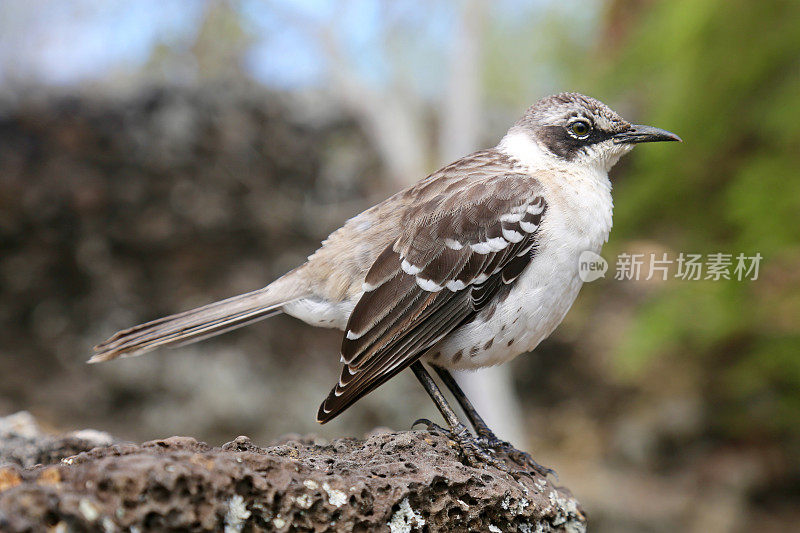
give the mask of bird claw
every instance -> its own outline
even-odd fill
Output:
[[[425,418],[422,418],[415,421],[412,426],[413,427],[419,424],[425,425],[428,431],[448,437],[456,443],[461,450],[463,456],[469,465],[475,467],[492,466],[504,472],[509,472],[507,465],[489,453],[488,448],[481,445],[480,441],[469,432],[466,427],[460,424],[448,430]]]
[[[507,464],[499,459],[489,452],[489,449],[482,445],[478,438],[475,437],[462,425],[454,427],[450,434],[451,438],[458,444],[461,449],[463,455],[469,465],[478,468],[486,466],[494,467],[505,473],[511,473]]]
[[[492,434],[487,436],[481,436],[477,439],[488,448],[495,452],[499,452],[505,455],[513,462],[527,470],[532,471],[544,477],[551,474],[558,480],[558,474],[551,468],[543,466],[536,462],[529,453],[516,449],[511,443],[502,440]]]
[[[558,479],[556,472],[552,469],[539,464],[526,452],[517,449],[508,442],[498,438],[492,433],[475,437],[461,424],[448,430],[426,418],[420,418],[413,423],[412,427],[423,424],[429,432],[446,436],[458,444],[467,463],[474,467],[492,466],[506,473],[512,473],[506,463],[494,456],[499,452],[503,454],[526,471],[532,471],[544,477],[551,474]]]
[[[426,418],[419,418],[413,422],[411,427],[413,428],[416,426],[421,424],[426,426],[426,429],[431,432],[438,433],[443,433],[447,434],[448,431]]]

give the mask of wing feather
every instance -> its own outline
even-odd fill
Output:
[[[495,297],[501,286],[514,282],[527,267],[535,250],[537,234],[546,208],[540,183],[532,176],[517,174],[495,174],[455,187],[430,187],[429,199],[420,193],[404,214],[400,237],[381,253],[365,277],[365,292],[354,308],[347,326],[341,352],[344,365],[340,379],[320,408],[317,420],[325,423],[415,361],[429,348],[470,319]]]
[[[328,398],[320,408],[318,419],[327,421],[359,399],[379,386],[411,364],[404,355],[408,353],[419,353],[433,339],[435,343],[442,338],[461,322],[466,314],[463,306],[448,305],[445,313],[439,313],[434,319],[418,326],[401,338],[396,339],[388,350],[372,361],[370,367],[352,374],[348,366],[343,367],[342,376]]]

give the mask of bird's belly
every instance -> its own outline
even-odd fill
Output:
[[[474,320],[462,326],[434,346],[425,356],[426,360],[451,369],[475,369],[503,363],[522,353],[531,351],[559,325],[575,300],[582,285],[578,272],[578,258],[581,251],[588,249],[599,252],[600,244],[575,242],[575,246],[563,246],[563,241],[561,246],[541,246],[535,258],[504,299],[500,298],[479,313]]]
[[[599,253],[610,232],[612,203],[609,187],[602,185],[603,180],[579,179],[571,186],[565,186],[548,191],[551,202],[540,229],[540,239],[532,261],[504,298],[499,297],[476,316],[474,320],[460,327],[431,348],[424,357],[429,361],[452,369],[474,369],[503,363],[522,353],[532,350],[558,326],[574,302],[582,285],[578,272],[580,255],[586,250]]]
[[[560,277],[543,283],[537,282],[532,279],[515,287],[502,302],[498,302],[491,316],[479,315],[471,322],[463,326],[444,339],[428,352],[425,359],[442,366],[455,369],[474,369],[500,364],[534,348],[555,329],[565,316],[578,294],[581,284],[578,278],[568,280]],[[531,270],[530,278],[536,274]]]

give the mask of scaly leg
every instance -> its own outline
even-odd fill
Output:
[[[508,471],[507,465],[490,454],[480,445],[465,426],[459,420],[456,414],[430,375],[418,360],[410,366],[412,370],[440,411],[449,427],[449,431],[426,419],[419,419],[413,424],[424,423],[429,430],[448,434],[460,447],[465,457],[469,463],[476,467],[484,465],[493,466],[505,472]]]
[[[509,442],[499,439],[489,427],[471,403],[450,372],[443,368],[433,365],[434,369],[446,387],[450,390],[474,428],[480,440],[486,444],[491,449],[502,452],[519,465],[533,470],[544,476],[556,473],[551,469],[540,465],[527,453],[516,449]]]

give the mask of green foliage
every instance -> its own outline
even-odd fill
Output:
[[[678,147],[638,149],[615,192],[615,241],[643,238],[658,240],[677,251],[700,252],[761,253],[764,257],[758,282],[672,282],[642,305],[629,336],[619,351],[619,369],[627,376],[640,375],[655,358],[684,358],[706,382],[711,414],[722,432],[741,436],[746,428],[800,437],[800,310],[800,139],[800,1],[755,2],[744,0],[662,0],[639,12],[622,28],[608,20],[608,27],[624,33],[608,37],[615,52],[603,48],[598,95],[620,95],[624,88],[637,106],[636,119],[680,134],[685,142]],[[633,6],[631,2],[617,2],[608,13],[617,16]]]

